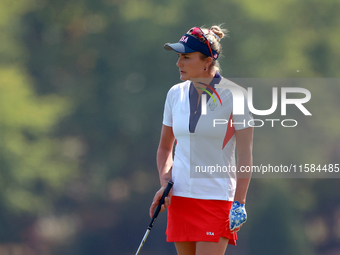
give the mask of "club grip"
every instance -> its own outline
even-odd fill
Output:
[[[149,226],[150,231],[152,227],[161,209],[161,207],[164,203],[165,197],[168,196],[169,193],[173,185],[173,182],[171,181],[169,181],[167,186],[166,189],[165,189],[163,194],[155,211],[154,210],[154,214],[150,224],[149,225]]]

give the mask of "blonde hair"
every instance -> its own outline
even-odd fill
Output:
[[[229,31],[226,29],[221,28],[221,25],[212,25],[210,29],[202,27],[201,28],[205,35],[209,41],[210,45],[210,47],[214,50],[221,56],[222,50],[222,45],[220,44],[220,40],[225,37],[227,36]],[[220,65],[217,59],[213,59],[212,63],[209,67],[209,71],[214,70],[219,71],[221,70]],[[210,56],[208,56],[201,53],[201,59],[205,59]],[[203,38],[202,37],[202,42],[205,42]]]

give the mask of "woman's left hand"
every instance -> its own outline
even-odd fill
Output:
[[[237,201],[234,201],[231,208],[229,216],[230,227],[231,233],[233,233],[239,231],[240,227],[246,222],[247,218],[247,214],[245,208],[245,204],[241,204]]]

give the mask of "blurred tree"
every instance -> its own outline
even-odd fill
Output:
[[[35,92],[34,85],[35,81],[27,71],[25,66],[27,54],[23,41],[19,39],[23,32],[21,24],[21,16],[28,11],[35,8],[37,3],[33,1],[1,1],[0,6],[0,57],[0,173],[0,242],[10,243],[15,242],[21,242],[24,233],[39,215],[51,214],[54,210],[55,204],[69,180],[78,174],[77,159],[69,155],[69,139],[54,136],[60,120],[71,113],[71,105],[67,98],[51,94],[39,97]]]
[[[1,189],[2,201],[8,209],[19,212],[22,211],[38,213],[51,208],[53,204],[53,191],[60,191],[67,179],[75,175],[74,169],[75,165],[67,155],[63,155],[62,150],[62,145],[59,140],[50,136],[56,124],[68,111],[69,105],[66,100],[56,96],[52,96],[37,97],[33,91],[30,82],[22,69],[14,67],[4,67],[0,69],[0,113],[1,141],[0,145],[1,149]]]

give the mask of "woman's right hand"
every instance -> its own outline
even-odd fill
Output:
[[[158,205],[163,194],[166,188],[167,187],[161,187],[156,193],[153,199],[153,201],[150,208],[149,212],[150,214],[150,218],[152,218],[155,210]],[[166,198],[165,196],[164,203],[161,207],[160,213],[161,212],[162,212],[167,208],[170,206],[172,194],[172,188]]]

